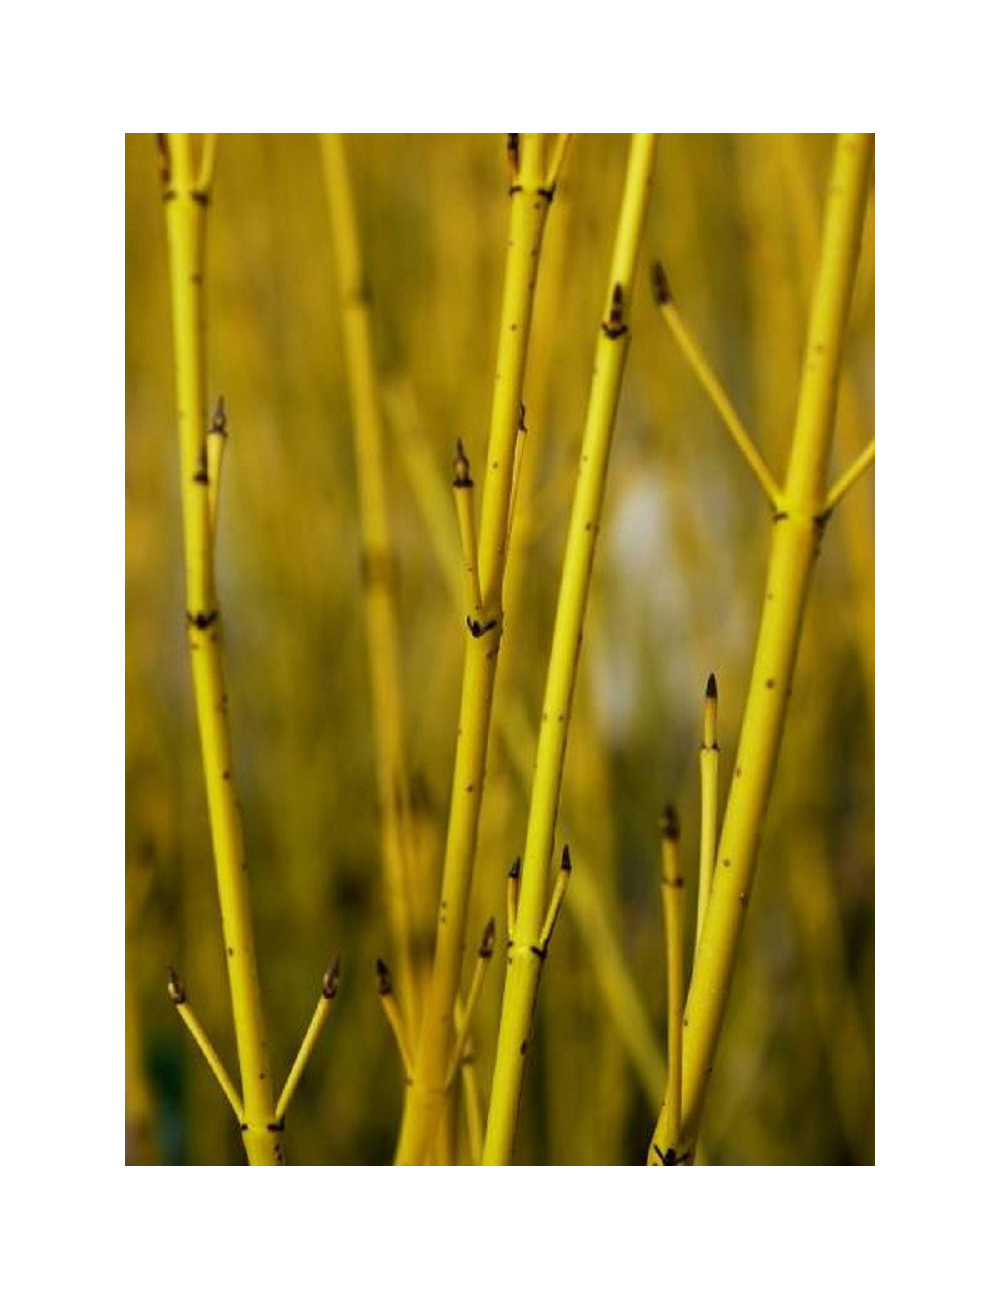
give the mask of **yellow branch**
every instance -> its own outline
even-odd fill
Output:
[[[829,514],[850,489],[873,464],[875,457],[875,442],[873,438],[867,446],[830,489],[825,502],[824,512]]]
[[[571,133],[564,133],[559,135],[554,149],[552,158],[545,182],[545,189],[549,190],[550,197],[554,194],[565,160],[571,142],[573,137]]]
[[[478,951],[476,964],[468,996],[460,1010],[458,1000],[456,1004],[456,1039],[452,1059],[449,1065],[446,1087],[451,1088],[462,1061],[471,1030],[473,1016],[479,1001],[487,970],[494,951],[495,933],[495,921],[491,917],[484,931]]]
[[[180,1016],[203,1055],[239,1122],[243,1122],[243,1105],[236,1088],[208,1036],[187,1000],[186,993],[175,970],[168,967],[168,993]]]
[[[564,845],[559,869],[553,889],[548,910],[539,935],[538,945],[543,953],[547,952],[569,884],[572,866],[568,845]]]
[[[718,786],[719,748],[717,742],[717,711],[718,703],[716,678],[713,672],[709,677],[705,694],[702,744],[699,757],[701,801],[701,829],[699,849],[699,877],[697,903],[696,944],[700,939],[705,912],[709,899],[716,857],[718,810]]]
[[[407,1080],[411,1080],[413,1072],[413,1059],[408,1042],[406,1029],[399,1002],[395,994],[389,967],[379,958],[376,963],[376,984],[381,1006],[393,1033]]]
[[[663,910],[667,976],[668,1038],[668,1072],[666,1093],[672,1113],[679,1115],[682,1083],[682,1035],[684,1007],[684,880],[679,859],[680,824],[674,807],[667,805],[661,824],[661,891]],[[677,1160],[678,1135],[676,1125],[665,1132],[663,1146],[656,1149],[662,1164],[675,1164]]]
[[[677,308],[662,264],[656,262],[653,273],[654,294],[664,320],[670,329],[682,353],[715,407],[726,428],[771,504],[778,509],[780,492],[753,440],[747,432],[720,382],[711,367],[702,349],[684,323]]]
[[[609,1016],[613,1021],[641,1082],[643,1093],[653,1110],[661,1103],[666,1064],[641,995],[608,918],[588,863],[583,862],[566,906],[579,930]],[[457,613],[463,608],[461,576],[454,562],[454,524],[443,477],[427,442],[411,388],[401,383],[388,394],[394,421],[399,427],[395,443],[426,527],[431,547]],[[533,737],[531,723],[521,697],[514,693],[496,719],[496,727],[526,792],[530,793],[532,778]],[[510,571],[505,577],[505,603],[510,603],[509,587],[515,584],[515,563],[518,551],[524,547],[524,520],[519,520],[520,545],[511,555]],[[519,882],[515,877],[508,882],[508,931],[511,936]]]
[[[208,507],[213,546],[214,547],[217,531],[218,505],[221,487],[221,474],[226,444],[228,440],[224,399],[220,395],[207,439]]]
[[[561,580],[538,743],[521,880],[521,893],[504,994],[497,1056],[484,1145],[484,1164],[507,1164],[510,1160],[540,972],[539,947],[570,714],[591,574],[601,516],[613,430],[629,344],[629,322],[638,246],[648,206],[656,148],[656,136],[643,134],[633,136],[609,279],[606,316],[601,326]]]
[[[474,484],[470,474],[470,468],[461,439],[458,439],[453,466],[453,493],[458,521],[463,563],[466,576],[466,600],[469,618],[474,617],[482,602],[478,573],[477,543],[475,531],[473,498]]]
[[[196,190],[203,194],[209,194],[213,182],[218,139],[218,134],[206,133],[203,138],[202,151],[196,186]]]
[[[481,606],[467,621],[462,690],[435,952],[415,1064],[413,1085],[408,1091],[396,1158],[398,1164],[424,1164],[445,1109],[445,1084],[454,1038],[454,1007],[460,979],[473,866],[483,792],[497,659],[503,623],[502,590],[507,548],[512,478],[538,264],[551,195],[544,189],[543,149],[540,136],[508,136],[508,152],[513,168],[508,249],[478,551]]]
[[[825,516],[825,487],[843,345],[862,235],[873,146],[871,135],[841,135],[836,144],[795,425],[781,510],[775,515],[759,633],[710,896],[687,999],[683,1050],[685,1065],[680,1123],[666,1100],[654,1132],[647,1163],[659,1163],[654,1147],[663,1147],[667,1132],[680,1131],[679,1164],[693,1152],[729,993],[738,942],[752,885],[758,844],[775,771],[804,612]]]
[[[273,1089],[254,941],[242,823],[233,787],[233,766],[221,648],[221,616],[216,593],[206,420],[203,280],[205,231],[209,194],[195,185],[192,137],[183,133],[159,137],[161,172],[166,213],[173,325],[186,571],[186,620],[199,731],[243,1095],[243,1138],[250,1164],[282,1164],[284,1159],[279,1136],[269,1127],[274,1123]]]
[[[315,1010],[276,1106],[275,1118],[278,1123],[282,1122],[310,1057],[328,1017],[339,988],[339,958],[336,958],[323,976],[320,995]]]

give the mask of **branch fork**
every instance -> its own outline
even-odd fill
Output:
[[[319,999],[270,1120],[266,1126],[269,1131],[280,1131],[293,1096],[330,1012],[340,985],[339,956],[326,969],[322,978]],[[242,1127],[246,1128],[246,1115],[243,1101],[227,1070],[188,1000],[186,990],[175,969],[167,967],[167,991],[181,1018],[199,1048]]]

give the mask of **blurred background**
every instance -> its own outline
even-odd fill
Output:
[[[294,1164],[390,1163],[402,1109],[402,1070],[374,988],[375,957],[393,958],[383,892],[353,444],[332,242],[317,136],[221,136],[207,233],[208,397],[225,394],[229,418],[217,557],[238,791],[244,812],[259,960],[275,1077],[280,1086],[300,1042],[330,956],[341,953],[342,990],[289,1113],[285,1155]],[[707,673],[717,672],[724,803],[756,633],[769,532],[769,509],[659,317],[642,272],[571,727],[558,835],[573,846],[575,875],[544,973],[515,1156],[520,1163],[643,1163],[664,1084],[666,984],[659,888],[659,814],[666,798],[678,805],[689,880],[696,878],[700,712]],[[784,743],[704,1127],[704,1157],[711,1163],[873,1163],[874,1143],[874,475],[848,495],[827,529],[805,625]],[[165,993],[165,965],[176,964],[203,1023],[235,1077],[235,1051],[184,629],[183,565],[165,232],[153,136],[126,136],[126,1162],[243,1163],[242,1143],[226,1103]],[[372,296],[372,323],[385,418],[411,792],[430,896],[436,889],[451,777],[464,633],[456,592],[462,568],[449,485],[455,440],[462,436],[476,479],[485,456],[508,219],[506,142],[499,136],[349,136],[347,148]],[[574,477],[628,144],[627,136],[575,137],[546,230],[526,382],[527,436],[470,922],[470,959],[487,916],[503,924],[506,869],[523,847],[528,789]],[[778,478],[788,452],[832,136],[662,136],[642,262],[663,258],[679,306]],[[847,346],[831,475],[844,468],[874,432],[874,241],[870,211]],[[481,1091],[489,1096],[504,962],[493,961],[474,1027]]]

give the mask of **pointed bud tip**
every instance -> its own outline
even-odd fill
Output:
[[[564,844],[561,858],[560,869],[567,872],[571,872],[572,866],[569,847],[568,844]]]
[[[324,973],[322,981],[322,993],[325,998],[330,999],[336,996],[340,981],[340,958],[338,954]]]
[[[521,871],[521,859],[519,855],[514,861],[510,869],[508,874],[511,879],[518,879]]]
[[[168,993],[172,1001],[177,1005],[182,1004],[185,1000],[185,991],[176,970],[171,966],[167,966],[167,985]]]
[[[220,395],[217,400],[216,406],[214,412],[212,426],[215,431],[224,431],[226,426],[226,414],[224,396]]]
[[[483,933],[478,953],[481,958],[487,959],[491,957],[494,949],[495,937],[495,920],[492,916],[488,921]]]
[[[672,299],[672,291],[662,262],[658,261],[653,264],[652,271],[652,283],[654,298],[659,305],[667,305]]]
[[[390,973],[387,965],[380,957],[376,961],[376,971],[377,987],[379,995],[383,996],[392,991],[392,982]]]
[[[465,452],[462,440],[460,438],[456,440],[456,451],[453,463],[453,487],[472,487],[472,481],[470,474],[470,464]]]
[[[660,827],[663,838],[674,841],[678,840],[680,836],[680,821],[676,810],[673,805],[668,803],[665,807],[661,817]]]
[[[705,694],[707,698],[714,700],[718,698],[717,682],[715,673],[713,672],[708,677]]]

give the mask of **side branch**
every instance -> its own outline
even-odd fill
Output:
[[[700,936],[711,887],[716,858],[718,810],[719,747],[717,741],[717,720],[718,698],[716,677],[712,672],[707,683],[704,703],[702,744],[699,757],[701,804],[701,830],[699,850],[699,877],[697,902],[696,945]]]
[[[875,453],[875,442],[874,437],[852,464],[831,487],[824,504],[824,514],[829,514],[844,497],[850,489],[874,463]]]
[[[662,263],[656,262],[653,268],[653,292],[662,316],[684,356],[715,408],[726,428],[771,505],[776,509],[780,508],[781,492],[753,440],[747,432],[719,380],[712,369],[702,349],[684,323],[676,306]]]
[[[340,978],[338,956],[324,974],[321,985],[320,997],[275,1109],[275,1119],[278,1124],[282,1122],[303,1073],[328,1017],[339,988]]]
[[[217,530],[218,504],[221,485],[221,472],[228,435],[224,398],[220,395],[218,399],[211,427],[207,436],[206,454],[208,481],[208,501],[209,523],[213,546]]]
[[[376,963],[376,986],[382,1008],[393,1033],[407,1080],[413,1079],[413,1060],[408,1041],[400,1005],[394,991],[391,975],[388,966],[379,958]]]
[[[655,1133],[651,1150],[663,1164],[677,1163],[678,1133],[681,1098],[682,1074],[684,979],[684,881],[679,858],[680,823],[674,808],[668,804],[661,819],[661,892],[663,908],[667,976],[668,1038],[668,1071],[666,1088],[667,1104],[662,1114],[670,1116],[670,1121]]]
[[[202,150],[196,187],[196,191],[200,194],[208,196],[213,182],[218,139],[218,134],[206,133],[203,139]]]
[[[186,992],[175,970],[168,966],[168,993],[182,1020],[190,1032],[232,1108],[239,1122],[243,1123],[243,1103],[230,1077],[210,1040],[187,1000]]]
[[[564,133],[559,135],[546,177],[544,188],[550,198],[554,195],[555,189],[559,179],[572,138],[572,133]]]
[[[477,955],[477,960],[468,996],[459,1014],[457,1000],[456,1005],[456,1041],[447,1075],[446,1088],[450,1089],[454,1082],[462,1062],[471,1029],[473,1017],[479,1001],[486,973],[493,954],[495,941],[495,920],[491,917],[484,930]]]

